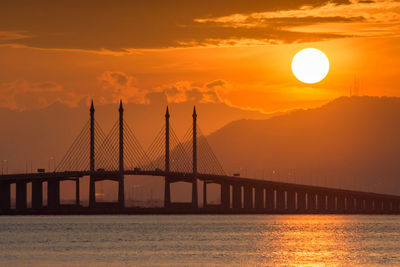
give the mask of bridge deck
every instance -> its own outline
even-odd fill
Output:
[[[396,195],[375,193],[371,192],[360,191],[325,187],[273,181],[242,177],[222,175],[206,174],[198,173],[197,178],[203,181],[207,181],[211,183],[247,184],[258,185],[266,187],[270,187],[279,188],[283,190],[291,189],[292,190],[301,190],[313,192],[328,192],[338,194],[350,194],[356,196],[360,196],[380,198],[387,198],[400,200],[400,196]],[[67,171],[63,172],[26,173],[0,175],[0,182],[8,182],[13,183],[19,181],[24,181],[31,182],[35,180],[47,181],[52,179],[59,180],[68,180],[80,177],[92,175],[99,178],[99,180],[104,179],[112,180],[117,178],[120,173],[117,171],[97,171],[93,172],[89,171]],[[123,175],[152,176],[170,177],[174,178],[178,181],[180,180],[185,181],[193,178],[193,173],[171,172],[167,173],[163,171],[129,170],[125,170]]]

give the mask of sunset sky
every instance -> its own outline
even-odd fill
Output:
[[[291,1],[228,1],[78,1],[73,4],[69,1],[3,1],[0,5],[0,87],[1,93],[0,106],[20,110],[32,109],[45,106],[57,101],[73,106],[92,97],[99,103],[116,103],[120,97],[127,102],[139,103],[174,102],[221,102],[238,107],[270,112],[318,106],[339,96],[348,95],[356,79],[360,89],[358,94],[399,96],[400,1],[348,1],[344,0],[328,1],[311,0]],[[328,56],[330,63],[330,72],[322,82],[310,86],[299,81],[291,73],[291,60],[298,51],[307,47],[319,48]]]

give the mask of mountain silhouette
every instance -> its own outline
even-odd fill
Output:
[[[319,108],[304,110],[299,110],[264,120],[241,120],[230,123],[224,127],[208,136],[208,140],[228,173],[239,173],[243,176],[316,185],[395,194],[400,194],[400,98],[388,97],[364,97],[345,97],[339,98]]]

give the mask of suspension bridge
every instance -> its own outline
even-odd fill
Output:
[[[297,213],[384,214],[400,214],[400,196],[348,190],[256,179],[227,175],[200,129],[197,122],[197,115],[195,107],[192,115],[193,123],[182,139],[178,138],[170,123],[170,114],[167,106],[165,117],[165,123],[148,149],[144,150],[133,131],[124,119],[124,108],[121,100],[119,108],[119,118],[107,134],[101,128],[95,119],[95,109],[92,101],[90,109],[90,118],[72,144],[61,161],[53,172],[45,172],[10,174],[0,175],[0,214],[56,214],[66,212],[81,214],[94,212],[99,213],[132,213],[146,211],[143,209],[125,207],[125,176],[135,175],[164,177],[164,208],[147,209],[148,212],[163,213]],[[96,201],[96,181],[110,180],[118,183],[118,200],[114,203],[101,203]],[[191,201],[186,203],[178,202],[171,202],[171,183],[183,182],[191,184]],[[66,206],[60,203],[60,181],[75,180],[76,195],[75,204]],[[89,177],[89,207],[83,207],[80,203],[80,181],[81,177]],[[220,204],[210,204],[207,200],[207,184],[218,184],[220,189]],[[15,208],[11,208],[11,184],[15,184]],[[203,206],[199,205],[198,186],[203,184]],[[27,183],[31,183],[31,207],[28,208]],[[47,206],[43,200],[43,183],[47,183]]]

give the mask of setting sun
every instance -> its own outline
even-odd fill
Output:
[[[329,61],[327,57],[324,53],[317,49],[313,48],[307,48],[298,52],[294,57],[292,61],[292,71],[296,78],[301,81],[305,83],[311,84],[316,83],[324,79],[328,73],[329,69]]]

